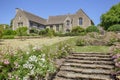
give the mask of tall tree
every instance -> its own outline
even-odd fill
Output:
[[[106,31],[110,26],[117,24],[120,24],[120,3],[117,4],[112,6],[109,11],[104,14],[101,15],[101,26],[103,26]]]

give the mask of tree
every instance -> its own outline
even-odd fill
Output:
[[[86,28],[86,32],[99,32],[99,29],[95,26],[90,26]]]
[[[27,32],[28,28],[26,27],[19,27],[19,29],[18,27],[16,31],[18,36],[20,36],[20,37],[22,41],[22,36],[26,36],[27,34]]]
[[[104,14],[101,15],[101,26],[103,26],[106,31],[110,26],[117,24],[120,24],[120,3],[117,4],[111,7],[109,11]]]
[[[0,25],[0,40],[2,37],[3,33],[3,29]]]
[[[108,28],[108,31],[112,31],[116,32],[116,31],[120,32],[120,25],[118,24],[111,26]]]

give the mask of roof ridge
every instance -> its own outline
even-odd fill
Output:
[[[24,12],[36,17],[46,20],[46,19],[43,18],[32,13],[28,12],[24,10],[21,10]]]

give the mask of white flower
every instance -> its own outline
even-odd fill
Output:
[[[33,69],[30,71],[30,75],[34,75],[34,70]]]
[[[38,60],[36,56],[34,55],[32,56],[30,56],[28,60],[28,61],[33,62],[37,62]]]
[[[29,63],[28,61],[26,64],[23,64],[23,68],[26,68],[31,69],[35,66],[34,65]]]
[[[28,78],[30,77],[27,76],[23,77],[23,80],[28,80]]]
[[[26,54],[29,54],[29,52],[26,52]]]
[[[45,62],[45,58],[41,58],[42,61]]]
[[[38,48],[39,47],[35,46],[31,49],[33,49],[33,51],[37,50]]]

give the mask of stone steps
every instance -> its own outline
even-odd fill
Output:
[[[114,66],[106,65],[94,64],[90,65],[88,64],[84,64],[72,63],[71,63],[66,62],[62,65],[64,66],[68,67],[66,66],[76,67],[81,68],[79,67],[84,68],[89,68],[94,69],[98,68],[101,69],[105,69],[110,70],[114,68]]]
[[[109,58],[105,58],[93,57],[81,57],[77,56],[77,57],[72,56],[68,56],[69,59],[74,59],[83,60],[87,60],[100,61],[111,61],[113,59]]]
[[[94,57],[107,58],[111,58],[111,56],[109,55],[105,55],[93,54],[87,55],[89,54],[80,54],[76,53],[78,54],[72,54],[72,56],[76,56],[79,57],[77,56],[84,57],[93,57],[94,55]]]
[[[61,66],[58,72],[54,78],[53,80],[115,80],[111,78],[111,75],[110,75],[114,68],[114,63],[112,61],[111,57],[109,53],[104,54],[102,53],[71,53],[66,59],[62,65]]]
[[[75,63],[88,64],[103,64],[104,65],[105,64],[110,65],[114,65],[114,63],[110,61],[96,61],[84,60],[79,60],[73,59],[69,59],[65,61],[71,63]]]
[[[65,71],[78,73],[87,74],[98,74],[111,75],[109,74],[113,71],[111,70],[100,69],[96,69],[82,68],[76,68],[72,67],[68,66],[70,67],[62,66],[60,70],[61,71]]]
[[[98,74],[95,75],[91,74],[84,74],[71,72],[63,71],[59,71],[61,72],[58,72],[57,76],[62,77],[68,79],[77,80],[75,79],[79,80],[82,79],[95,80],[112,80],[109,75],[104,75],[100,74],[102,75]]]

